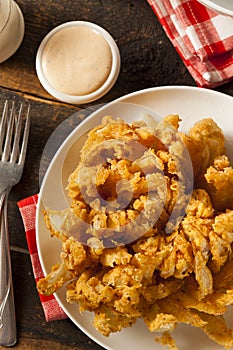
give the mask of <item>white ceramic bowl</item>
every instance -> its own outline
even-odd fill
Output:
[[[17,51],[22,42],[24,36],[25,28],[24,20],[22,12],[20,8],[15,1],[9,0],[0,0],[0,63],[7,60],[10,57]]]
[[[219,13],[224,15],[233,16],[233,1],[231,0],[197,0],[201,3],[207,7]]]
[[[127,122],[138,120],[143,120],[148,113],[152,116],[155,121],[159,121],[158,114],[162,116],[175,113],[182,117],[180,132],[186,132],[198,121],[207,117],[212,117],[223,130],[226,140],[226,148],[229,158],[233,163],[233,125],[232,121],[233,97],[208,89],[186,86],[163,86],[134,92],[119,99],[103,106],[82,121],[66,138],[54,156],[46,173],[41,189],[37,207],[36,224],[37,244],[39,256],[43,271],[46,275],[50,272],[51,266],[56,264],[60,260],[61,241],[50,236],[45,224],[43,214],[44,204],[50,208],[58,210],[65,209],[67,205],[66,193],[67,177],[77,166],[74,161],[74,149],[77,161],[77,153],[85,140],[83,136],[86,132],[100,123],[103,116],[110,115],[123,118]],[[70,319],[88,336],[105,349],[112,350],[126,349],[141,350],[165,350],[166,346],[155,342],[156,333],[150,333],[141,319],[133,326],[106,337],[99,333],[93,326],[93,314],[87,311],[79,312],[77,303],[67,303],[66,296],[66,288],[62,288],[54,294],[57,300]],[[180,350],[220,350],[224,348],[212,342],[199,328],[180,323],[172,333]],[[232,329],[233,323],[233,308],[231,307],[227,314],[228,324]],[[77,120],[77,113],[72,116]]]
[[[45,36],[40,45],[37,52],[36,59],[36,71],[40,82],[46,91],[51,95],[57,99],[64,102],[74,104],[83,104],[88,103],[94,101],[98,99],[107,93],[112,87],[116,81],[119,74],[120,68],[120,55],[119,50],[114,40],[110,34],[104,29],[96,24],[90,22],[82,21],[70,21],[72,22],[67,22],[56,27]],[[48,80],[43,69],[43,65],[42,63],[43,57],[43,53],[45,49],[46,45],[53,36],[60,31],[66,28],[76,26],[89,28],[100,35],[105,39],[108,44],[111,51],[112,59],[111,69],[109,74],[107,78],[102,85],[92,92],[88,93],[84,95],[70,95],[60,91],[55,88]]]

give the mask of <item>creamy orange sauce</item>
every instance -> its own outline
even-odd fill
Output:
[[[104,84],[110,74],[112,62],[112,57],[111,50],[107,42],[99,33],[92,29],[82,26],[73,26],[71,27],[65,28],[53,35],[47,43],[43,52],[42,61],[42,68],[47,79],[52,86],[58,90],[64,93],[75,96],[88,94],[95,91]]]

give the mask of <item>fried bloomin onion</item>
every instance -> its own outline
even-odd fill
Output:
[[[68,191],[71,201],[70,207],[61,212],[47,208],[44,213],[46,223],[51,235],[62,240],[61,262],[53,267],[50,274],[38,281],[37,286],[40,293],[50,295],[67,282],[66,296],[69,303],[78,303],[80,310],[94,311],[94,326],[105,336],[134,324],[138,318],[143,318],[150,332],[161,332],[163,336],[155,338],[170,349],[178,349],[170,334],[179,323],[185,323],[202,329],[210,339],[228,349],[233,347],[233,331],[227,327],[224,317],[227,307],[233,304],[233,194],[233,170],[224,149],[224,135],[212,118],[207,118],[195,124],[187,135],[178,131],[180,120],[178,115],[169,115],[154,129],[141,122],[128,124],[121,120],[105,117],[101,125],[91,130],[81,151],[79,164],[69,178]],[[194,180],[192,170],[191,164],[194,168]]]

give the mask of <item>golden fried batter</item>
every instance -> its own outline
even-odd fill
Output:
[[[187,147],[191,157],[193,164],[194,171],[195,175],[195,179],[198,180],[199,176],[203,174],[208,166],[212,164],[215,158],[224,154],[225,154],[225,141],[224,136],[222,131],[212,118],[206,118],[198,122],[192,127],[187,135],[183,135],[183,140]]]
[[[157,129],[153,129],[140,122],[128,124],[121,120],[105,117],[102,124],[91,130],[81,152],[81,159],[75,170],[69,177],[68,190],[71,201],[70,207],[60,213],[49,208],[44,213],[47,226],[51,234],[62,240],[61,262],[53,267],[50,274],[38,282],[37,286],[40,293],[50,295],[67,282],[67,302],[78,303],[80,310],[94,311],[94,326],[105,336],[133,325],[138,318],[143,318],[150,332],[161,332],[162,336],[155,339],[171,349],[178,349],[170,333],[180,322],[201,328],[212,340],[228,349],[233,346],[233,331],[228,328],[223,317],[228,305],[233,304],[233,170],[225,153],[224,136],[221,130],[211,118],[204,119],[194,125],[187,135],[178,132],[180,118],[176,115],[169,115],[158,125]]]
[[[225,154],[214,159],[213,164],[208,167],[204,176],[204,180],[202,182],[202,186],[207,190],[210,195],[213,204],[216,209],[223,211],[227,209],[233,209],[233,198],[232,194],[233,190],[233,170],[228,158]]]

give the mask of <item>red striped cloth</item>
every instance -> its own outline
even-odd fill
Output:
[[[202,87],[213,88],[229,81],[233,78],[233,18],[229,16],[220,15],[204,6],[195,0],[147,0],[160,22],[169,38],[198,86]]]
[[[36,281],[37,281],[44,276],[39,259],[37,247],[36,242],[36,232],[35,228],[36,212],[36,208],[38,199],[38,195],[34,195],[22,200],[17,203],[21,214],[25,230],[27,242],[31,260],[34,276]],[[67,316],[62,309],[53,295],[48,297],[40,294],[39,295],[42,305],[44,312],[46,321],[50,321],[67,318]]]

